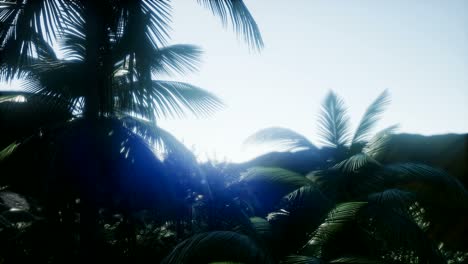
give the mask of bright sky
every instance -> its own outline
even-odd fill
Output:
[[[237,162],[247,160],[258,154],[259,149],[254,148],[242,149],[242,142],[250,135],[260,129],[272,126],[286,127],[301,133],[317,143],[317,115],[322,101],[328,90],[332,89],[342,96],[349,108],[352,124],[356,125],[368,105],[386,88],[391,92],[392,102],[381,122],[380,128],[399,123],[401,132],[425,134],[468,133],[468,16],[468,0],[389,0],[385,1],[365,0],[296,0],[292,1],[276,0],[244,0],[260,27],[266,46],[261,53],[254,53],[230,30],[223,29],[220,22],[207,10],[197,5],[196,0],[171,1],[174,9],[172,40],[174,44],[183,43],[197,44],[205,50],[202,67],[199,72],[176,79],[205,88],[222,98],[229,107],[205,119],[190,118],[179,120],[162,121],[158,124],[171,132],[189,147],[203,160],[207,158]]]
[[[207,89],[221,97],[229,107],[206,119],[189,119],[164,121],[159,123],[202,157],[242,161],[253,157],[256,153],[252,148],[243,151],[242,142],[255,131],[269,126],[283,126],[301,133],[316,143],[317,127],[316,118],[322,101],[328,90],[332,89],[343,97],[349,109],[352,124],[356,125],[367,106],[386,88],[391,92],[392,102],[381,122],[381,128],[396,123],[400,124],[400,132],[431,134],[468,132],[468,13],[468,0],[399,0],[385,1],[363,0],[358,1],[302,0],[286,1],[276,0],[245,0],[259,25],[265,41],[265,49],[259,54],[251,53],[232,31],[223,29],[217,18],[211,16],[208,10],[198,7],[195,1],[173,1],[174,10],[173,43],[191,43],[199,45],[205,50],[203,66],[199,72],[179,79]]]

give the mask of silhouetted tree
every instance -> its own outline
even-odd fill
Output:
[[[205,116],[223,105],[218,98],[202,89],[186,83],[156,80],[162,74],[185,73],[196,69],[200,52],[197,47],[190,45],[165,46],[168,40],[171,6],[169,1],[154,0],[90,1],[46,0],[25,0],[0,3],[0,81],[24,80],[23,90],[1,94],[2,116],[10,115],[14,123],[22,104],[30,106],[28,116],[38,121],[35,135],[13,143],[6,147],[0,154],[3,184],[41,198],[46,208],[46,217],[61,222],[65,213],[73,214],[73,210],[64,210],[79,201],[81,253],[88,262],[95,252],[97,220],[99,216],[99,207],[117,205],[129,215],[130,208],[158,205],[179,212],[179,206],[170,206],[170,200],[183,202],[184,198],[176,186],[185,186],[189,179],[171,178],[175,173],[163,170],[170,159],[194,164],[194,158],[174,137],[156,126],[156,118],[183,115],[187,112]],[[243,36],[251,48],[260,49],[263,45],[257,25],[242,1],[216,1],[200,0],[199,3],[207,7],[225,23],[230,22],[234,29]],[[163,162],[152,153],[155,146],[169,159]],[[63,59],[58,56],[52,47],[56,42],[62,48]],[[45,121],[36,115],[45,113],[58,113]],[[35,171],[24,167],[26,159]],[[56,251],[64,256],[70,253]]]

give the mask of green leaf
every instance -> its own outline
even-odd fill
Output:
[[[9,145],[2,150],[0,152],[0,162],[4,160],[10,156],[20,144],[15,142]]]
[[[161,262],[165,264],[192,263],[228,262],[255,263],[274,263],[267,253],[252,240],[248,237],[234,232],[226,231],[213,231],[215,232],[201,233],[193,236],[177,245],[174,250]]]
[[[157,117],[180,117],[185,116],[188,111],[197,116],[206,116],[221,108],[223,105],[222,101],[214,95],[196,86],[181,82],[165,81],[152,80],[150,88],[141,83],[121,83],[116,89],[115,94],[118,98],[116,104],[117,109],[123,112],[127,112],[134,113],[148,119],[153,120]]]
[[[179,74],[185,74],[197,71],[200,63],[200,58],[202,51],[200,47],[194,45],[180,44],[175,45],[167,46],[161,48],[156,51],[152,57],[152,68],[153,74],[163,73],[168,75]]]
[[[369,166],[377,167],[381,166],[379,162],[375,160],[371,157],[365,154],[361,153],[354,155],[347,159],[342,161],[334,166],[330,169],[336,169],[346,174],[352,173],[356,173],[357,172],[363,168]]]
[[[120,120],[126,128],[140,136],[148,142],[148,143],[155,148],[157,153],[164,157],[165,157],[171,154],[181,155],[194,159],[193,155],[189,149],[168,132],[161,128],[156,125],[156,123],[132,116],[128,114],[123,113],[118,115]]]
[[[389,96],[388,90],[386,90],[381,93],[373,103],[368,107],[357,128],[353,138],[351,142],[352,145],[361,142],[366,141],[371,131],[376,124],[380,116],[383,112],[390,101]]]
[[[204,0],[196,0],[201,4],[210,9],[212,13],[220,18],[223,25],[227,25],[229,20],[233,28],[238,34],[242,35],[244,39],[250,47],[256,50],[262,49],[264,44],[261,36],[260,31],[255,21],[247,8],[242,0],[222,0],[218,1]]]
[[[364,147],[362,152],[367,155],[377,160],[384,154],[386,150],[391,136],[395,131],[398,127],[397,125],[393,125],[377,133]]]
[[[308,254],[306,255],[322,256],[322,248],[326,246],[330,241],[333,241],[334,237],[351,223],[355,221],[359,212],[368,203],[364,202],[348,202],[337,205],[334,209],[329,212],[327,217],[324,222],[320,225],[314,233],[312,237],[307,244],[302,250],[302,252]]]
[[[296,255],[289,255],[291,256],[287,256],[280,261],[280,264],[323,264],[324,262],[317,258],[308,256]]]
[[[295,151],[307,149],[317,150],[317,147],[312,143],[304,136],[291,130],[286,128],[276,127],[270,127],[258,131],[252,135],[247,138],[244,142],[244,144],[269,144],[274,147],[278,147],[279,151]]]
[[[351,264],[384,264],[388,263],[388,262],[381,260],[375,260],[364,257],[343,257],[335,259],[334,259],[328,262],[331,263]]]
[[[278,168],[255,167],[249,169],[244,173],[241,174],[241,182],[244,182],[252,186],[256,185],[260,185],[265,188],[278,188],[288,192],[280,194],[282,196],[294,190],[303,186],[309,185],[312,183],[302,175],[284,169]]]
[[[338,148],[343,146],[347,144],[349,139],[349,118],[347,115],[343,100],[337,95],[332,91],[330,91],[322,104],[321,112],[320,112],[318,121],[319,125],[319,136],[321,139],[322,143],[328,146]]]

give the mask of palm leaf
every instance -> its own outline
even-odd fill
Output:
[[[174,250],[161,262],[167,264],[190,263],[234,262],[247,263],[273,263],[273,262],[269,255],[251,239],[244,235],[228,231],[214,231],[216,232],[201,233],[193,236],[177,245]]]
[[[411,192],[393,188],[394,189],[388,189],[381,192],[373,193],[368,196],[367,200],[371,203],[381,207],[388,208],[392,210],[395,210],[401,213],[409,213],[411,206],[414,206],[417,196]]]
[[[131,85],[137,80],[145,86],[151,86],[151,76],[152,64],[157,65],[158,51],[159,47],[164,45],[168,38],[168,33],[170,18],[170,6],[168,1],[144,0],[139,1],[129,1],[123,2],[120,11],[121,13],[117,27],[116,38],[113,42],[113,58],[114,64],[123,64],[125,69],[129,74],[129,81]]]
[[[210,9],[212,13],[220,18],[223,25],[227,25],[229,20],[234,30],[243,36],[244,39],[250,47],[259,50],[263,47],[263,41],[261,36],[260,31],[255,21],[247,8],[242,0],[221,0],[217,1],[205,0],[196,0],[201,4]]]
[[[312,183],[302,175],[284,169],[278,168],[255,167],[249,169],[244,173],[241,174],[241,182],[245,182],[252,186],[256,184],[262,185],[264,186],[268,185],[271,187],[281,187],[281,189],[291,190],[287,192],[287,193],[301,187]],[[286,193],[283,193],[281,196],[285,195]]]
[[[383,112],[390,101],[389,96],[388,90],[386,90],[381,93],[373,103],[367,108],[365,113],[360,122],[354,134],[354,136],[351,142],[352,145],[363,141],[366,141],[371,131],[376,124],[380,116]]]
[[[119,114],[118,116],[123,125],[131,131],[142,137],[144,139],[156,150],[160,157],[166,157],[171,154],[180,155],[194,159],[192,153],[184,145],[168,132],[161,128],[156,125],[156,123],[132,116],[128,114]]]
[[[58,40],[60,44],[60,49],[63,54],[63,58],[67,60],[84,61],[86,56],[86,37],[85,20],[83,14],[83,6],[79,5],[69,11],[69,15],[64,17],[63,20],[64,27],[62,35],[60,39]]]
[[[376,260],[363,257],[343,257],[335,259],[334,259],[328,262],[328,263],[332,263],[351,264],[384,264],[389,263],[383,260]]]
[[[323,144],[333,147],[338,148],[343,146],[348,143],[349,135],[349,118],[346,113],[346,109],[343,102],[341,98],[332,91],[330,91],[323,102],[321,111],[319,115],[319,135]]]
[[[333,210],[331,210],[325,220],[317,229],[314,233],[312,237],[307,244],[301,251],[304,254],[308,255],[319,256],[319,257],[323,255],[322,249],[331,241],[345,228],[356,220],[358,214],[363,207],[368,204],[365,202],[348,202],[337,205]]]
[[[85,76],[86,74],[85,63],[77,61],[55,60],[37,60],[29,66],[24,68],[30,72],[30,73],[24,81],[22,88],[26,91],[32,93],[38,93],[42,92],[58,94],[62,97],[67,97],[72,100],[85,95],[87,84]]]
[[[154,74],[162,73],[170,75],[175,74],[185,74],[191,72],[197,71],[200,61],[200,57],[203,51],[198,47],[194,45],[179,44],[177,45],[165,46],[165,47],[158,49],[152,57],[152,61],[151,65],[153,73]]]
[[[414,220],[412,216],[405,211],[395,209],[391,207],[384,206],[380,203],[369,202],[368,206],[362,210],[360,217],[360,222],[368,222],[364,228],[370,236],[372,240],[379,241],[383,241],[380,250],[385,259],[391,259],[395,257],[395,253],[402,255],[397,258],[406,258],[406,263],[410,263],[417,259],[423,263],[429,261],[433,261],[436,263],[443,263],[443,258],[440,253],[435,244]]]
[[[302,135],[291,130],[286,128],[276,127],[271,127],[260,130],[248,137],[244,142],[244,144],[270,144],[273,146],[278,147],[280,151],[295,151],[299,150],[308,149],[317,150],[317,147],[306,138]]]
[[[322,222],[330,210],[334,207],[334,203],[330,200],[317,188],[313,186],[304,186],[283,197],[277,207],[282,209],[268,215],[269,220],[276,235],[276,241],[281,249],[285,253],[294,252],[308,241],[310,235]],[[288,241],[287,245],[283,245],[282,241]]]
[[[296,255],[289,255],[282,259],[279,263],[282,264],[322,264],[325,263],[321,260],[317,258],[308,256]]]
[[[171,21],[170,6],[169,1],[165,0],[143,0],[137,2],[141,2],[141,8],[144,14],[144,18],[149,17],[149,23],[147,23],[147,33],[150,38],[155,46],[164,45],[169,37],[168,30],[170,28],[169,24]],[[130,9],[131,15],[136,12],[134,11],[136,10]]]
[[[0,162],[4,160],[10,156],[15,150],[18,147],[19,143],[14,142],[9,145],[2,150],[0,152]]]
[[[35,1],[18,1],[14,4],[4,5],[0,6],[0,22],[3,26],[0,26],[0,60],[4,68],[6,63],[8,64],[6,77],[11,80],[17,75],[17,71],[24,65],[27,65],[30,57],[41,52],[46,43],[52,43],[56,36],[62,29],[60,21],[63,15],[63,11],[66,7],[65,1],[61,0],[39,0]]]
[[[393,125],[377,133],[365,146],[362,151],[365,154],[377,160],[380,159],[381,155],[384,153],[387,148],[389,140],[391,136],[395,131],[398,127],[397,125]]]
[[[312,254],[327,259],[333,259],[345,255],[367,256],[371,259],[380,259],[392,261],[396,254],[400,258],[404,258],[409,262],[419,259],[424,261],[431,260],[441,261],[441,256],[437,249],[420,228],[407,213],[395,210],[372,202],[366,203],[358,202],[360,203],[347,203],[340,205],[331,212],[323,224],[317,229],[312,238],[303,250],[303,253]]]
[[[178,117],[185,116],[187,111],[197,116],[206,116],[221,108],[223,104],[219,98],[212,94],[198,87],[186,83],[178,82],[152,80],[151,87],[147,87],[139,83],[129,84],[131,83],[122,83],[117,85],[115,95],[118,96],[117,105],[118,110],[124,112],[129,112],[134,113],[148,119],[153,120],[157,117]]]
[[[258,211],[257,215],[267,214],[269,212],[273,209],[283,196],[303,186],[309,185],[311,182],[303,176],[299,174],[283,169],[278,168],[254,167],[241,174],[240,184],[243,184],[252,196],[251,198],[255,200],[253,203]]]
[[[445,200],[444,203],[450,201],[454,204],[464,204],[463,202],[468,200],[468,192],[460,181],[454,177],[442,171],[423,164],[404,163],[402,164],[398,164],[385,166],[382,171],[380,180],[384,181],[386,185],[392,185],[416,193],[421,198],[434,200],[432,202],[437,202],[433,197],[440,197],[435,194],[443,194]]]
[[[304,215],[303,213],[312,215],[316,218],[321,219],[323,213],[328,212],[333,204],[317,187],[308,185],[307,186],[303,186],[284,196],[280,203],[280,207],[290,212],[291,216],[295,214],[301,215],[301,219]],[[307,222],[311,223],[310,218]]]
[[[363,153],[359,153],[348,158],[333,166],[331,169],[336,169],[346,174],[352,173],[356,173],[357,172],[363,168],[369,166],[380,166],[380,163],[369,156]]]
[[[17,1],[9,3],[8,2],[0,4],[0,20],[1,24],[0,33],[0,47],[1,47],[14,36],[22,42],[25,41],[29,41],[28,35],[31,30],[37,33],[41,34],[51,42],[56,38],[56,34],[61,28],[60,20],[61,20],[63,13],[62,9],[66,8],[66,3],[62,0],[39,0],[37,1]]]

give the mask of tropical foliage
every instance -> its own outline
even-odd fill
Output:
[[[461,263],[467,260],[465,227],[468,216],[468,193],[464,186],[445,172],[425,165],[412,163],[384,164],[380,160],[393,126],[370,137],[370,132],[389,101],[386,90],[369,106],[355,132],[351,135],[344,102],[331,91],[323,103],[319,121],[320,136],[325,147],[319,149],[305,137],[289,129],[279,128],[261,130],[247,141],[276,142],[282,150],[310,150],[322,159],[313,171],[304,174],[277,167],[251,167],[241,173],[219,163],[197,164],[194,156],[170,134],[156,125],[158,118],[183,116],[187,113],[204,116],[221,107],[223,103],[215,96],[191,84],[159,80],[160,75],[184,74],[197,69],[201,50],[193,45],[166,45],[169,35],[170,1],[107,1],[26,0],[0,3],[0,79],[8,82],[18,78],[23,81],[23,91],[1,92],[0,97],[2,136],[0,158],[0,263],[81,263],[85,262],[190,263]],[[198,0],[226,24],[230,23],[252,48],[259,49],[263,45],[258,28],[243,2],[239,0]],[[64,56],[57,54],[57,44]]]
[[[152,0],[126,1],[25,0],[21,1],[1,1],[0,8],[0,81],[11,82],[19,79],[22,83],[21,90],[2,92],[0,98],[2,123],[1,160],[1,186],[10,192],[21,193],[25,200],[34,199],[39,211],[26,213],[36,216],[27,220],[29,227],[32,219],[45,219],[38,228],[53,235],[39,252],[45,256],[44,262],[65,262],[66,256],[75,256],[76,261],[89,263],[94,255],[105,256],[105,252],[96,251],[102,239],[98,231],[103,218],[102,211],[111,211],[110,215],[120,215],[122,225],[132,227],[123,233],[128,241],[127,249],[136,243],[133,212],[144,209],[151,210],[157,207],[158,219],[183,219],[187,212],[187,201],[203,185],[187,187],[188,182],[199,176],[194,156],[169,133],[156,126],[156,120],[165,117],[179,117],[189,113],[202,117],[224,106],[218,97],[200,88],[186,83],[158,80],[163,75],[183,74],[196,70],[202,50],[192,45],[168,45],[171,17],[171,5],[169,1]],[[263,44],[257,25],[242,1],[201,1],[197,2],[210,9],[225,25],[230,24],[246,41],[251,48],[258,50]],[[17,251],[7,250],[13,246],[25,251],[23,256],[35,256],[25,247],[12,244],[3,251],[4,259],[16,261]],[[6,218],[4,222],[9,228],[16,220]],[[125,250],[117,255],[135,255]],[[177,230],[182,230],[182,224],[176,222]],[[59,240],[68,248],[61,248]],[[11,206],[7,212],[18,208]],[[12,240],[6,237],[3,242]]]

